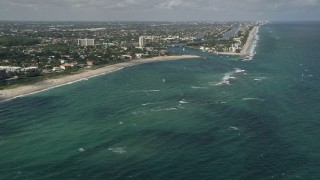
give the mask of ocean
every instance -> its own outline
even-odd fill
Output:
[[[251,61],[242,61],[237,57],[205,54],[196,50],[188,49],[183,53],[197,54],[205,58],[191,59],[144,64],[131,67],[109,74],[5,102],[0,103],[0,179],[149,179],[246,179],[320,179],[320,82],[320,23],[281,22],[267,24],[260,27],[254,56]],[[182,52],[182,48],[177,48],[172,51]]]

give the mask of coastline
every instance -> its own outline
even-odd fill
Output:
[[[184,59],[197,58],[200,56],[188,55],[184,55],[180,56],[167,56],[155,57],[146,59],[132,60],[130,62],[126,62],[115,64],[109,65],[93,70],[88,70],[84,72],[77,74],[67,76],[55,79],[50,79],[42,81],[37,82],[33,84],[22,86],[16,88],[10,89],[0,90],[0,102],[7,101],[17,98],[48,90],[76,82],[84,80],[88,80],[90,78],[110,73],[120,70],[124,68],[146,63],[165,61]]]
[[[254,41],[256,38],[257,33],[259,26],[254,26],[254,27],[250,32],[246,42],[243,48],[240,53],[230,52],[219,52],[219,54],[224,55],[237,55],[242,57],[246,57],[250,55],[251,53],[251,49],[254,43]]]

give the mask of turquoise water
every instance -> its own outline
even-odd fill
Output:
[[[116,72],[14,100],[0,104],[0,179],[320,179],[320,132],[319,128],[320,104],[319,62],[320,52],[320,23],[275,23],[262,26],[259,33],[260,38],[257,48],[257,52],[252,61],[236,61],[234,57],[218,56],[200,53],[194,50],[188,50],[189,53],[198,53],[207,58],[145,64],[124,69]]]

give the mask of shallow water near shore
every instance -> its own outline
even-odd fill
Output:
[[[203,56],[203,58],[143,64],[105,75],[6,102],[0,103],[0,179],[319,179],[320,154],[319,149],[320,86],[319,57],[320,24],[304,23],[279,23],[263,25],[259,31],[259,39],[253,61],[235,61],[236,57],[210,55],[187,49],[189,53]]]

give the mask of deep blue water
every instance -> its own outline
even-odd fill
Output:
[[[198,54],[206,58],[151,63],[132,67],[106,75],[6,102],[0,104],[0,179],[225,179],[320,179],[320,132],[319,128],[320,124],[320,70],[320,23],[273,23],[260,27],[259,40],[254,58],[250,61],[239,61],[237,57],[211,55],[188,49],[186,53]]]

